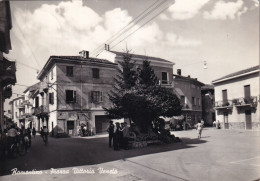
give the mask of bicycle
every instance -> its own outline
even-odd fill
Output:
[[[16,158],[18,154],[18,150],[16,141],[13,139],[9,139],[9,141],[8,146],[9,144],[8,148],[7,152],[8,150],[8,155],[13,158]]]

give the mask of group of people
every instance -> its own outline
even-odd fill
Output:
[[[116,122],[114,126],[113,121],[110,121],[109,128],[108,126],[107,131],[109,134],[109,147],[112,147],[112,144],[115,151],[122,149],[128,149],[128,137],[129,127],[128,127],[126,122],[120,124],[119,122]]]
[[[1,145],[5,145],[5,148],[2,153],[6,151],[6,149],[9,153],[12,144],[13,145],[17,148],[19,147],[17,146],[23,146],[26,152],[28,152],[28,150],[31,146],[31,141],[32,135],[35,137],[36,132],[34,127],[32,130],[28,127],[26,130],[23,124],[21,128],[17,127],[17,125],[13,124],[10,128],[5,130],[1,135]]]

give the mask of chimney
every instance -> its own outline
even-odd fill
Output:
[[[84,58],[89,58],[89,52],[84,50],[83,50],[78,53]]]
[[[109,44],[105,44],[105,50],[110,51],[110,47]]]
[[[190,75],[186,76],[189,78],[190,78]]]
[[[181,69],[177,69],[177,75],[180,75],[181,77]]]

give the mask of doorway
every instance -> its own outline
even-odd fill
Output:
[[[251,114],[251,110],[247,110],[245,111],[246,121],[246,129],[252,129],[252,121]]]
[[[67,121],[67,134],[72,135],[74,134],[74,121]]]
[[[224,112],[224,129],[229,129],[228,116],[228,112]]]

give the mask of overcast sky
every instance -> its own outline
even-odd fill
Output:
[[[216,79],[230,73],[254,66],[259,64],[259,0],[175,0],[156,0],[87,0],[75,1],[11,1],[11,7],[13,27],[11,31],[12,50],[5,56],[17,62],[17,84],[29,86],[37,82],[36,71],[41,69],[51,55],[77,55],[80,50],[88,50],[91,54],[98,46],[103,44],[116,33],[143,12],[149,7],[157,7],[154,11],[150,12],[147,17],[143,19],[117,39],[110,43],[111,50],[122,51],[128,48],[134,53],[163,58],[175,63],[174,72],[178,69],[182,69],[182,75],[196,78],[200,81],[207,84]],[[26,87],[18,85],[12,88],[14,93],[22,93]],[[203,69],[204,60],[207,62],[207,69]],[[131,34],[128,38],[125,37]]]

